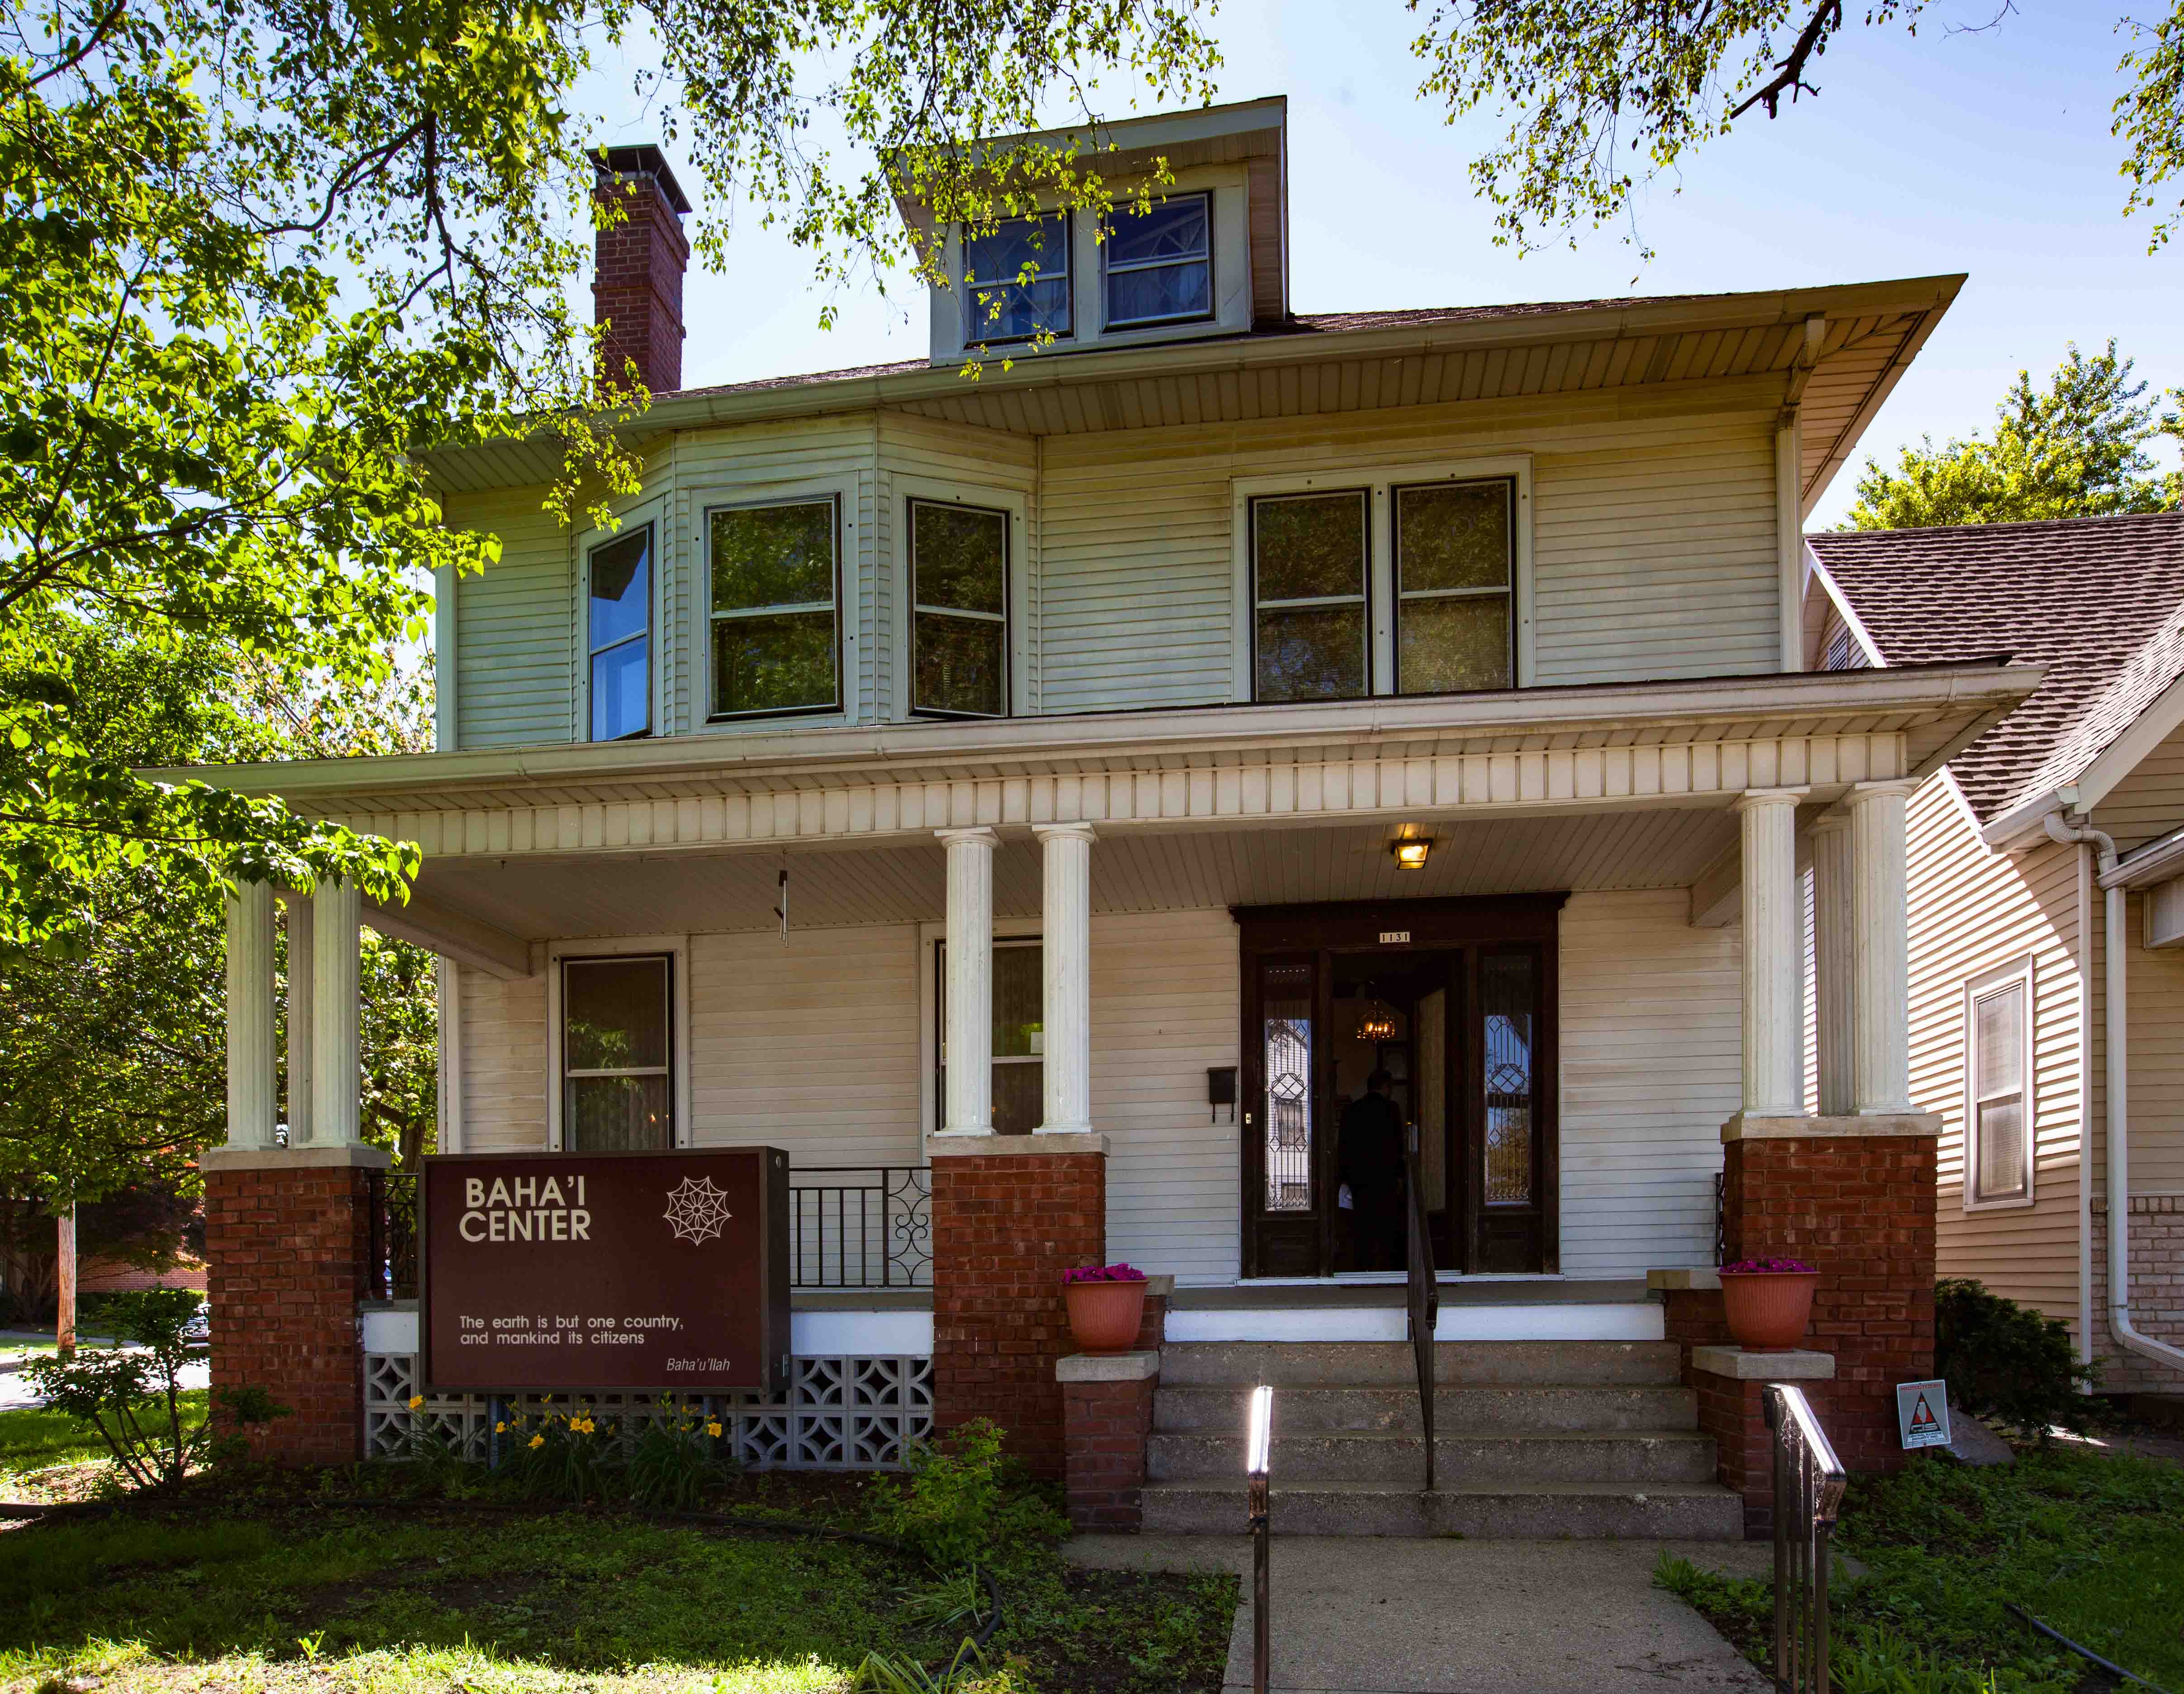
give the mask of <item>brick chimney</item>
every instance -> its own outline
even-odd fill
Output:
[[[682,293],[690,248],[680,221],[692,209],[658,147],[646,144],[606,148],[598,167],[594,202],[622,208],[623,221],[596,230],[595,320],[608,331],[601,355],[602,383],[613,387],[621,382],[625,360],[633,360],[644,386],[656,395],[680,388],[683,338]]]

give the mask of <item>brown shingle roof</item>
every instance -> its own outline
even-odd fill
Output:
[[[2184,670],[2184,512],[1900,531],[1824,532],[1805,538],[1889,666],[2004,656],[2048,667],[2044,682],[2022,705],[1950,762],[1968,800],[1981,822],[2081,774]]]

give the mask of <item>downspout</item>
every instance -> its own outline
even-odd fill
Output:
[[[2109,1223],[2108,1244],[2109,1329],[2116,1341],[2128,1351],[2170,1368],[2184,1368],[2184,1351],[2144,1335],[2132,1323],[2130,1311],[2128,1242],[2127,955],[2125,934],[2127,891],[2120,884],[2105,889],[2103,940],[2107,1182]],[[2067,825],[2058,813],[2050,812],[2042,821],[2051,840],[2096,847],[2102,873],[2114,871],[2119,855],[2112,837],[2091,827]],[[2082,1177],[2085,1151],[2081,1146],[2081,1207],[2089,1205],[2088,1186]]]

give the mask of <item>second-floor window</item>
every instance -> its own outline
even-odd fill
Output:
[[[1042,334],[1068,335],[1072,328],[1069,220],[1062,215],[1006,220],[989,233],[966,232],[962,244],[967,286],[967,341],[971,343],[1028,340]]]
[[[840,705],[838,522],[835,499],[830,496],[788,503],[712,510],[707,525],[713,718],[833,710]]]
[[[1212,197],[1209,192],[1174,196],[1142,209],[1126,203],[1114,207],[1103,245],[1106,327],[1112,329],[1178,322],[1212,315],[1213,309],[1212,266]]]
[[[1255,588],[1256,698],[1270,701],[1346,699],[1367,694],[1369,657],[1368,601],[1369,557],[1368,490],[1358,489],[1323,494],[1268,497],[1251,503],[1251,539]]]
[[[914,499],[908,503],[912,582],[913,709],[920,712],[957,716],[1006,716],[1008,711],[1008,513]]]
[[[1398,488],[1392,490],[1396,628],[1394,692],[1412,694],[1505,688],[1513,683],[1513,575],[1512,486],[1506,479]]]
[[[652,528],[649,523],[590,549],[587,560],[587,674],[590,739],[607,741],[646,735],[651,728],[650,629]]]

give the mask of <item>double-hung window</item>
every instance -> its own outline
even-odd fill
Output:
[[[840,705],[838,512],[835,498],[827,496],[786,503],[714,509],[707,514],[712,692],[710,716],[720,718],[833,710]]]
[[[1349,699],[1368,694],[1369,491],[1358,489],[1334,493],[1262,498],[1252,502],[1251,516],[1255,600],[1256,698],[1268,701]]]
[[[2031,971],[2025,963],[1974,982],[1966,989],[1966,1128],[1964,1196],[1965,1206],[2027,1202],[2032,1199],[2032,1143],[2029,1089]]]
[[[966,340],[970,343],[1029,340],[1043,334],[1067,336],[1072,328],[1069,218],[1064,214],[1006,219],[988,231],[964,231],[963,254],[967,287]]]
[[[993,1130],[1000,1134],[1029,1134],[1043,1117],[1043,952],[1038,938],[996,939],[993,941],[991,1005],[991,1099]],[[944,1123],[946,1095],[946,951],[944,941],[934,947],[937,981],[933,1002],[938,1020],[933,1049],[939,1060],[934,1079],[935,1123]]]
[[[1006,716],[1009,711],[1008,625],[1009,512],[913,499],[907,503],[912,591],[913,710],[922,714]]]
[[[651,623],[653,527],[647,523],[589,549],[586,561],[586,638],[589,737],[595,742],[645,736],[651,730],[650,637]]]
[[[1395,693],[1415,694],[1506,688],[1513,684],[1513,543],[1512,484],[1505,478],[1396,488],[1392,490],[1396,600]]]
[[[614,1152],[665,1150],[674,1146],[673,956],[666,954],[561,960],[561,1145],[564,1151]]]
[[[1179,322],[1212,315],[1212,194],[1201,192],[1173,196],[1141,209],[1130,203],[1117,204],[1110,214],[1102,247],[1105,283],[1105,324],[1108,330]]]

